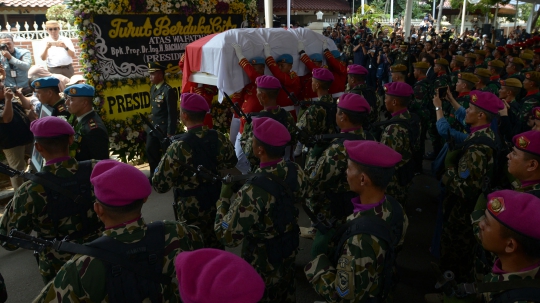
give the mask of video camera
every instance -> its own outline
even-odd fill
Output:
[[[0,50],[6,51],[8,50],[8,46],[4,43],[3,43],[1,44],[0,45]]]

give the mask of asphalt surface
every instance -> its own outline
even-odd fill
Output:
[[[437,193],[437,184],[435,180],[427,175],[419,175],[414,180],[405,210],[409,219],[409,225],[403,248],[398,258],[398,267],[399,281],[394,294],[394,302],[424,302],[424,294],[434,292],[435,277],[430,270],[430,262],[434,260],[429,252],[437,207],[436,201]],[[7,251],[0,248],[0,272],[4,276],[9,296],[8,302],[19,303],[31,302],[34,297],[38,295],[44,285],[38,271],[37,265],[31,251],[20,249],[13,251]],[[296,264],[297,274],[297,303],[313,302],[322,300],[312,289],[308,283],[303,272],[303,268],[310,260],[311,240],[300,238],[300,249]],[[153,192],[148,201],[143,208],[143,216],[147,222],[158,220],[174,220],[172,208],[172,193],[160,194]],[[300,226],[308,226],[310,220],[300,208]],[[424,166],[426,173],[430,163],[424,160]],[[239,248],[228,249],[239,255]]]

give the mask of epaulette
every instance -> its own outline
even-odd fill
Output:
[[[298,77],[297,76],[296,72],[292,71],[291,70],[290,75],[291,79],[296,78],[294,77]]]
[[[57,108],[57,109],[59,112],[63,112],[67,110],[66,109],[64,105],[65,104],[60,104]]]
[[[98,126],[94,119],[90,119],[88,122],[88,124],[90,128],[90,129],[94,129],[98,128]]]

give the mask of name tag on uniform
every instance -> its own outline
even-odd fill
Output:
[[[16,78],[17,76],[17,72],[13,70],[11,70],[10,73],[11,77]]]

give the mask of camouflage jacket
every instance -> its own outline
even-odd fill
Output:
[[[461,69],[454,69],[450,74],[451,83],[449,85],[451,89],[455,89],[455,85],[457,84],[458,78],[458,74],[462,73]]]
[[[93,257],[82,255],[76,255],[68,261],[60,271],[55,279],[45,287],[33,303],[44,302],[109,302],[106,284],[105,266],[102,261]],[[163,274],[171,278],[171,284],[161,285],[162,302],[181,302],[179,297],[174,261],[177,255],[183,251],[190,251],[204,247],[198,228],[179,222],[164,221],[165,241],[165,254],[163,258]],[[127,224],[105,230],[102,236],[111,237],[123,243],[136,243],[145,236],[147,225],[142,217],[135,221]]]
[[[316,213],[320,213],[324,214],[326,218],[331,218],[330,207],[331,201],[324,195],[327,193],[343,193],[350,190],[346,174],[348,157],[343,144],[344,139],[334,139],[329,147],[324,151],[322,155],[318,160],[314,169],[310,174],[309,179],[312,191],[309,196],[308,207]],[[361,140],[366,140],[366,136],[362,127],[350,132],[361,137]]]
[[[47,195],[43,186],[28,180],[16,191],[14,197],[7,205],[4,214],[0,220],[0,233],[6,235],[14,228],[29,235],[33,230],[37,233],[37,237],[47,239],[62,238],[82,229],[82,219],[78,216],[68,217],[60,219],[57,230],[54,225],[53,220],[49,217],[47,209]],[[71,258],[71,254],[63,253],[58,252],[47,247],[44,251],[39,254],[39,269],[44,281],[47,282],[53,279],[64,263]],[[44,166],[44,171],[49,172],[57,176],[66,178],[72,176],[77,172],[79,164],[75,159],[71,158],[68,160]],[[73,242],[82,244],[93,240],[99,237],[101,229],[87,235],[84,239],[73,239]],[[92,207],[87,214],[90,222],[102,227],[102,225]],[[8,250],[14,250],[18,247],[7,244],[1,245]],[[92,167],[97,163],[93,160]]]
[[[423,121],[428,121],[430,116],[433,105],[432,103],[433,95],[431,84],[427,78],[422,79],[417,81],[414,87],[414,98],[413,102],[409,105],[409,111],[413,112],[419,115]]]
[[[383,280],[384,258],[388,245],[373,235],[359,234],[349,238],[345,243],[338,264],[332,264],[327,254],[320,254],[305,266],[304,271],[308,281],[314,288],[317,293],[325,298],[326,302],[366,302],[371,298],[377,297],[381,291]],[[386,199],[383,203],[371,209],[350,215],[346,221],[350,221],[362,216],[378,216],[390,224],[392,217],[392,206]],[[402,245],[408,225],[408,217],[404,214],[403,234],[398,245]]]
[[[363,96],[370,105],[370,109],[369,118],[370,123],[374,123],[378,121],[379,121],[380,117],[379,116],[379,109],[377,97],[377,92],[376,94],[375,88],[368,88],[367,84],[363,82],[363,84],[358,85],[350,89],[346,90],[346,93],[352,93],[357,94]],[[369,95],[363,92],[367,90],[368,89],[373,89],[373,94],[372,92],[371,97],[367,96]],[[370,98],[375,98],[374,100],[370,100]],[[377,105],[375,106],[372,105]]]
[[[524,280],[535,279],[540,279],[540,267],[537,265],[532,268],[521,272],[511,273],[491,273],[484,277],[484,282],[487,283],[491,282],[510,281]],[[490,302],[494,297],[494,293],[484,293],[484,298],[485,302]],[[501,268],[502,266],[500,260],[497,260],[494,267]],[[529,301],[519,300],[521,301],[510,302],[513,303],[533,303],[533,301]]]
[[[468,73],[474,73],[476,67],[474,65],[472,66],[468,66],[464,67],[463,72]]]
[[[531,115],[531,112],[534,107],[540,106],[540,92],[537,92],[537,93],[523,97],[521,100],[521,106],[518,119],[521,123],[522,126],[520,130],[519,128],[519,133],[529,130],[526,123]]]
[[[447,86],[451,87],[450,86],[452,82],[451,77],[447,74],[441,74],[436,77],[433,83],[434,94],[436,91],[437,93],[437,89],[441,87]]]
[[[497,82],[491,81],[481,90],[484,91],[490,92],[498,96],[500,86],[499,86],[495,83]]]
[[[476,202],[477,198],[481,193],[483,177],[492,175],[494,162],[493,155],[493,150],[488,146],[481,144],[473,144],[463,152],[456,167],[447,168],[442,179],[446,181],[446,187],[447,191],[459,197],[468,201]],[[495,136],[492,130],[488,127],[475,131],[468,136],[465,142],[474,138],[483,136],[495,140]]]
[[[250,162],[253,170],[258,165],[259,159],[255,157],[252,152],[252,148],[253,132],[252,125],[246,123],[244,130],[240,139],[240,145],[246,156]],[[295,146],[297,142],[297,135],[294,126],[296,122],[291,114],[288,111],[286,115],[287,117],[286,127],[291,135],[291,140],[288,145]],[[273,118],[278,115],[279,111],[286,111],[278,106],[278,107],[269,110],[271,114],[267,117]],[[269,112],[265,109],[260,112]]]
[[[193,172],[183,167],[182,164],[192,165],[193,157],[192,158],[193,151],[191,146],[181,140],[172,143],[167,150],[156,169],[152,181],[154,189],[159,193],[164,193],[174,188],[185,190],[196,189],[201,183],[198,178]],[[216,160],[217,165],[217,171],[232,168],[236,165],[237,160],[232,143],[222,133],[218,132],[218,137],[219,145],[215,147],[218,151]],[[178,203],[180,200],[179,206],[179,214],[186,220],[195,219],[202,215],[198,202],[194,196],[189,197],[176,197]],[[200,126],[189,129],[188,132],[197,135],[197,137],[202,138],[208,133],[208,126]],[[213,170],[214,168],[207,167],[207,169]]]
[[[450,126],[454,129],[461,132],[465,132],[465,127],[462,121],[457,121],[455,114],[455,110],[450,102],[443,102],[442,109],[446,119]],[[455,100],[466,110],[469,106],[470,98],[469,93],[471,92],[462,92]]]
[[[331,125],[328,125],[327,121],[335,121],[336,118],[332,116],[327,118],[328,112],[326,108],[320,105],[316,104],[311,104],[304,113],[299,119],[297,123],[298,127],[308,133],[310,136],[326,134],[332,134],[336,132],[335,127],[335,122]],[[335,106],[332,95],[325,95],[320,98],[318,102],[323,102]]]

